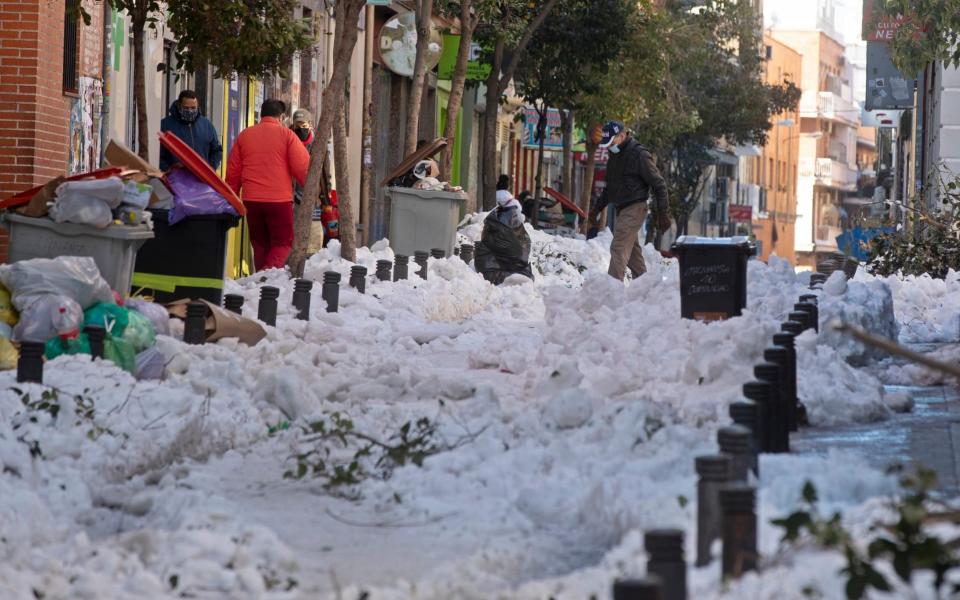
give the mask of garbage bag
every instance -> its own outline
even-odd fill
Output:
[[[136,353],[140,353],[154,345],[155,341],[155,333],[154,328],[150,320],[142,314],[136,311],[128,311],[128,323],[122,335],[122,339],[130,343]]]
[[[167,181],[174,194],[174,206],[168,216],[169,224],[172,225],[189,216],[225,214],[238,215],[232,205],[220,194],[207,184],[201,181],[186,169],[176,169],[167,175]]]
[[[135,359],[136,367],[136,378],[142,380],[159,380],[163,378],[166,366],[166,359],[162,352],[155,346],[154,346],[136,355]]]
[[[16,368],[17,366],[19,356],[17,350],[9,339],[4,338],[0,338],[0,370],[11,370]]]
[[[111,302],[103,302],[90,307],[84,313],[84,326],[94,326],[103,327],[106,331],[107,335],[119,338],[123,336],[128,325],[130,312],[125,308]]]
[[[34,301],[21,311],[21,318],[14,330],[13,334],[15,341],[24,341],[45,342],[50,339],[58,336],[73,337],[79,333],[83,320],[83,312],[79,304],[69,297],[55,294],[44,294],[35,297]]]
[[[11,296],[9,291],[6,287],[0,286],[0,323],[12,326],[18,322],[19,316],[16,309],[13,305]]]
[[[91,352],[88,336],[84,333],[79,334],[81,335],[71,338],[66,338],[56,337],[47,341],[45,347],[45,356],[47,360],[52,360],[57,357],[63,355],[90,354]]]
[[[125,191],[125,184],[119,177],[111,177],[106,179],[92,180],[68,181],[58,186],[56,192],[56,203],[65,202],[71,202],[78,199],[97,199],[104,203],[111,209],[117,208],[124,199]]]
[[[141,183],[131,180],[124,182],[124,191],[122,203],[134,207],[144,209],[148,206],[153,192],[153,188],[149,184]]]
[[[11,292],[13,305],[22,312],[26,306],[34,301],[35,297],[47,294],[55,294],[73,298],[83,309],[99,302],[112,302],[113,294],[108,283],[103,279],[93,257],[62,256],[54,259],[44,259],[40,258],[21,261],[7,265],[0,265],[0,282]]]
[[[168,311],[166,308],[158,304],[139,299],[128,299],[125,304],[128,309],[135,311],[147,317],[152,324],[156,335],[170,335],[170,329],[169,325],[170,319]]]
[[[112,210],[106,202],[98,198],[79,195],[66,198],[59,198],[50,209],[49,214],[56,223],[70,223],[85,224],[102,229],[108,227],[113,221],[113,215]]]
[[[120,368],[132,374],[136,375],[136,353],[130,343],[125,340],[111,336],[104,340],[104,358],[111,361]]]
[[[476,270],[489,282],[499,286],[511,274],[519,274],[533,279],[532,269],[528,261],[531,245],[530,239],[524,227],[512,229],[499,221],[493,210],[484,221],[484,227],[480,242],[476,243],[474,263]]]

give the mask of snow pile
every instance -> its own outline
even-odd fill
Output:
[[[429,277],[393,282],[375,281],[375,261],[395,258],[386,241],[358,252],[358,262],[369,268],[366,295],[347,286],[350,268],[335,243],[307,261],[306,277],[315,281],[309,322],[295,320],[291,303],[293,281],[278,269],[227,284],[226,292],[245,296],[244,315],[254,317],[261,285],[280,288],[278,325],[254,348],[229,340],[193,347],[167,337],[157,339],[168,365],[165,382],[138,382],[107,363],[67,356],[47,364],[46,385],[58,391],[55,400],[36,385],[14,390],[13,373],[0,373],[0,516],[0,551],[8,559],[0,569],[0,596],[111,597],[325,598],[357,581],[369,582],[396,559],[412,566],[383,581],[375,598],[582,598],[605,591],[614,576],[635,570],[642,552],[637,530],[673,525],[690,529],[695,514],[693,456],[715,451],[715,428],[730,422],[726,413],[805,286],[784,261],[749,263],[749,305],[743,316],[710,325],[681,319],[677,263],[645,248],[649,274],[625,286],[606,276],[609,238],[575,241],[532,232],[537,281],[492,287],[458,258],[429,259]],[[346,416],[359,433],[388,441],[406,422],[428,417],[445,451],[395,470],[391,479],[373,477],[335,492],[359,499],[347,503],[314,479],[284,480],[293,453],[305,443],[300,427],[335,413]],[[799,390],[815,425],[880,419],[889,412],[879,381],[849,366],[843,353],[807,334],[799,340]],[[762,515],[791,509],[804,477],[813,477],[854,504],[890,490],[888,479],[844,456],[763,458]],[[876,284],[856,281],[842,294],[823,299],[827,311],[875,329],[889,326],[884,307],[863,308]],[[328,313],[319,291],[324,271],[341,272],[340,313]],[[349,542],[370,522],[385,524],[369,534],[379,551],[350,555]],[[717,589],[717,573],[705,570],[694,577],[695,590]],[[477,221],[460,231],[465,240],[480,237]],[[764,550],[770,550],[774,533],[762,526]],[[348,571],[332,585],[328,573]]]
[[[846,281],[845,276],[840,270],[832,274],[824,286],[819,303],[821,328],[820,341],[835,348],[840,356],[853,364],[861,366],[871,361],[887,357],[885,352],[857,341],[847,334],[836,331],[830,325],[836,321],[856,326],[873,334],[894,340],[898,339],[898,326],[895,314],[895,303],[889,284],[879,279]]]
[[[892,290],[897,318],[900,325],[900,341],[905,343],[920,342],[953,342],[960,341],[960,273],[951,270],[945,279],[935,279],[928,276],[889,277],[884,280]]]

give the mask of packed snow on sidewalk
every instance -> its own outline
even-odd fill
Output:
[[[364,589],[375,599],[607,598],[612,578],[643,572],[642,530],[673,525],[686,530],[691,561],[696,508],[693,457],[716,451],[715,434],[780,324],[806,286],[784,261],[749,264],[749,307],[743,316],[713,325],[679,319],[678,265],[647,248],[649,274],[624,286],[606,276],[608,236],[586,242],[533,233],[536,280],[492,287],[458,258],[431,259],[427,278],[384,283],[370,276],[364,296],[343,285],[338,313],[326,313],[318,284],[327,270],[350,273],[335,244],[309,260],[305,276],[316,281],[309,323],[295,320],[290,302],[293,284],[278,270],[230,283],[226,291],[244,295],[246,316],[255,316],[259,286],[281,287],[279,322],[257,346],[246,347],[231,339],[198,347],[159,337],[168,368],[164,382],[139,382],[110,364],[65,356],[46,364],[45,385],[15,385],[13,373],[0,373],[0,551],[0,598],[360,598]],[[763,457],[760,483],[761,551],[774,556],[779,535],[766,521],[794,508],[805,480],[816,482],[828,507],[848,509],[861,523],[872,517],[870,499],[894,492],[894,481],[847,455]],[[891,416],[890,402],[878,380],[847,364],[858,348],[808,331],[799,341],[799,390],[814,426],[871,421]],[[836,556],[808,550],[779,555],[766,572],[727,589],[720,585],[717,563],[690,576],[695,598],[777,597],[783,581],[815,586],[828,599],[842,591]],[[876,301],[866,292],[891,285],[871,280],[822,292],[824,313],[846,316],[867,327],[896,328],[888,293]],[[372,275],[377,260],[394,258],[384,242],[357,254]],[[480,237],[477,222],[460,231],[464,240]]]

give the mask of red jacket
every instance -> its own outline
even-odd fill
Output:
[[[296,135],[276,118],[264,116],[260,123],[241,132],[230,153],[227,167],[226,182],[239,196],[242,192],[243,201],[278,202],[293,202],[292,178],[304,186],[310,157],[303,144]]]

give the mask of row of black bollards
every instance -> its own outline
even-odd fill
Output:
[[[363,266],[357,265],[352,267],[349,281],[349,285],[355,289],[361,294],[365,294],[366,279],[367,273],[367,268]]]

